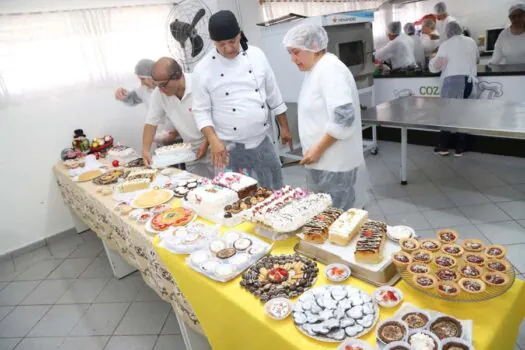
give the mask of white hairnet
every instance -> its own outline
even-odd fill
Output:
[[[438,14],[446,13],[447,11],[447,5],[443,2],[438,2],[434,7],[435,12]]]
[[[320,25],[308,23],[298,24],[289,30],[284,37],[283,41],[283,45],[288,48],[295,48],[314,52],[318,52],[326,49],[328,44],[328,36],[326,30]]]
[[[423,22],[423,26],[426,27],[431,28],[429,29],[435,30],[436,26],[435,22],[431,19],[429,19],[431,18],[427,19]]]
[[[404,32],[409,35],[411,35],[415,34],[416,30],[414,24],[409,22],[410,23],[406,23],[404,27]]]
[[[135,69],[135,74],[139,76],[150,77],[152,76],[152,71],[153,65],[156,63],[152,60],[148,59],[142,59],[136,64]]]
[[[454,22],[449,22],[446,26],[445,32],[446,31],[447,38],[450,38],[457,35],[461,35],[463,34],[463,30],[462,28],[457,22],[453,21]]]
[[[515,5],[514,5],[509,8],[509,13],[508,11],[509,16],[516,10],[520,10],[524,12],[525,12],[525,3],[519,3]]]
[[[397,36],[401,34],[401,22],[397,21],[393,21],[395,22],[390,22],[387,27],[389,33]]]

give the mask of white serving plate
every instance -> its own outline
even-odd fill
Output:
[[[185,226],[181,227],[177,227],[169,232],[164,231],[159,235],[160,239],[159,246],[168,250],[176,254],[189,254],[197,250],[206,248],[213,239],[217,239],[219,236],[219,232],[220,226],[218,225],[213,226],[204,224],[203,222],[192,222]],[[195,233],[199,234],[199,238],[190,244],[183,244],[178,241],[183,239],[186,233]]]
[[[173,165],[189,162],[196,160],[196,156],[194,152],[190,152],[180,155],[172,155],[160,156],[156,155],[152,156],[152,163],[151,168],[161,168]]]
[[[191,203],[181,198],[181,206],[185,208],[193,210],[199,216],[204,219],[212,222],[218,224],[228,227],[233,227],[238,225],[244,222],[243,217],[238,215],[234,217],[230,218],[224,218],[224,211],[217,211],[212,213],[203,210],[195,206]]]

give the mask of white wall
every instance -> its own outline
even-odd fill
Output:
[[[262,22],[262,16],[258,0],[217,0],[217,8],[220,10],[230,10],[236,15],[241,27],[249,41],[249,43],[255,46],[259,46],[261,37],[260,30],[256,23]]]

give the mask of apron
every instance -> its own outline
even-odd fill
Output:
[[[256,147],[248,150],[243,143],[225,142],[226,147],[229,153],[229,163],[226,169],[215,169],[216,174],[223,171],[229,171],[241,173],[254,178],[258,181],[260,186],[276,190],[283,188],[283,179],[281,165],[279,158],[276,153],[273,144],[268,136]]]
[[[453,76],[449,76],[443,79],[440,97],[443,98],[466,99],[472,95],[474,85],[477,79],[474,77],[463,75],[455,75]]]

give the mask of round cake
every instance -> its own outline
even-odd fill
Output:
[[[173,208],[157,214],[152,218],[151,225],[153,229],[159,231],[163,231],[167,229],[171,226],[183,226],[189,223],[193,219],[194,213],[190,210],[183,208]]]

